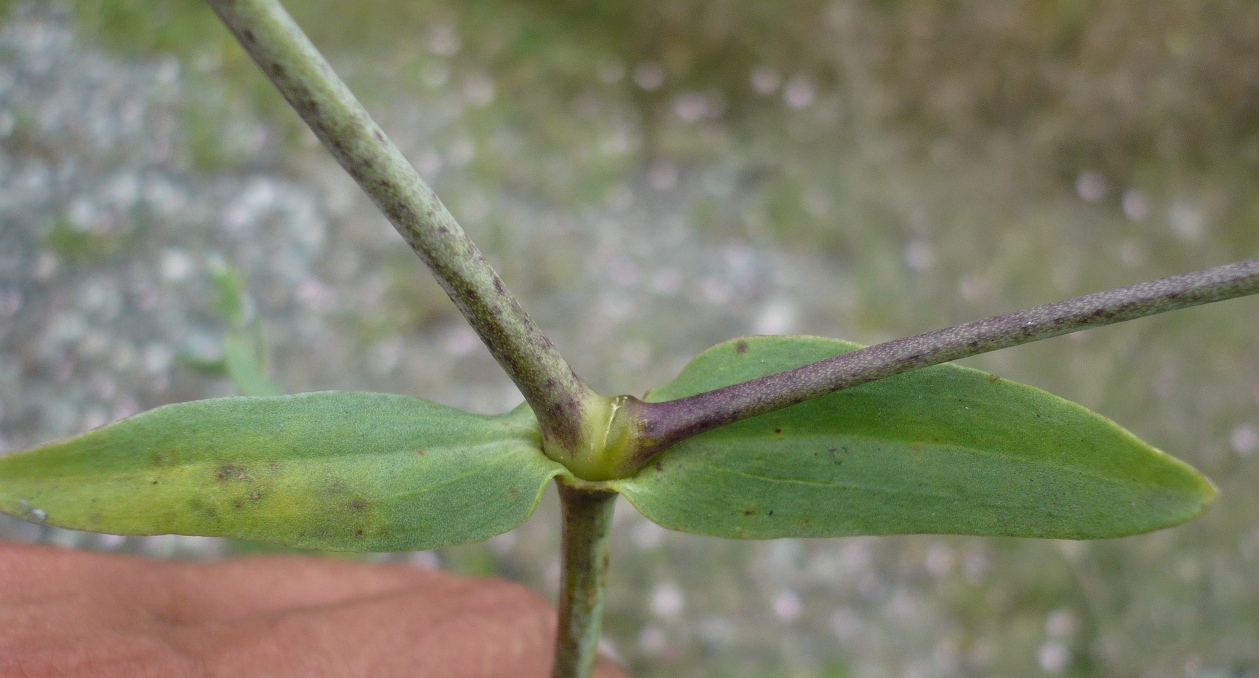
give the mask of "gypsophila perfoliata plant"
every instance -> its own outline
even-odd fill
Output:
[[[934,533],[1082,539],[1118,537],[1174,526],[1198,515],[1216,493],[1205,477],[1097,414],[1037,389],[944,362],[1075,331],[1259,292],[1258,259],[1054,303],[867,348],[820,337],[745,337],[722,343],[697,356],[675,379],[640,398],[603,396],[589,389],[532,321],[453,218],[275,0],[208,0],[225,24],[332,154],[370,196],[429,268],[524,396],[527,403],[502,416],[482,416],[410,397],[373,393],[328,392],[281,396],[260,368],[261,337],[238,308],[240,280],[226,268],[216,275],[230,328],[222,365],[251,395],[164,406],[85,434],[0,459],[0,511],[59,527],[136,535],[168,533],[241,537],[294,546],[349,551],[419,550],[482,540],[517,527],[533,512],[548,481],[558,482],[563,511],[563,565],[554,677],[589,676],[597,651],[613,499],[622,493],[643,515],[669,529],[724,537],[757,539]]]

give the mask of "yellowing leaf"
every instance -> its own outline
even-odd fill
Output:
[[[122,534],[170,533],[248,538],[293,546],[356,551],[416,550],[481,540],[514,528],[532,513],[548,480],[565,470],[541,453],[536,421],[526,407],[500,417],[481,416],[410,397],[372,393],[326,392],[274,397],[216,399],[164,406],[70,439],[0,458],[0,511],[62,527]]]

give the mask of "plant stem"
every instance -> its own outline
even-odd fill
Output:
[[[546,442],[566,450],[576,449],[582,440],[586,409],[599,398],[578,378],[547,337],[535,325],[459,224],[370,116],[277,0],[206,0],[265,74],[266,74],[333,156],[366,192],[431,271],[495,357],[522,392],[539,419]]]
[[[1255,259],[1098,293],[971,322],[920,335],[891,341],[772,375],[685,398],[654,404],[629,398],[622,403],[617,415],[628,418],[614,425],[629,427],[638,434],[622,473],[628,475],[660,451],[685,438],[753,416],[797,404],[808,399],[916,369],[1078,331],[1193,306],[1259,293],[1259,259]]]
[[[602,621],[606,572],[608,565],[608,538],[617,492],[582,487],[557,480],[563,515],[563,552],[556,646],[552,678],[589,678],[596,661]]]

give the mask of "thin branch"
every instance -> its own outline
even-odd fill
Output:
[[[621,416],[631,418],[621,425],[637,430],[638,438],[626,461],[636,469],[656,453],[685,438],[756,415],[787,407],[819,396],[916,369],[1078,331],[1189,307],[1259,293],[1259,259],[1255,259],[1098,293],[971,322],[920,335],[887,342],[794,369],[693,396],[660,403],[647,403],[633,399],[621,406]]]
[[[584,410],[596,396],[574,373],[547,337],[534,324],[457,222],[336,74],[277,0],[207,0],[236,38],[330,152],[379,207],[413,250],[419,255],[495,357],[522,392],[539,419],[548,442],[567,450],[576,449],[583,433]]]

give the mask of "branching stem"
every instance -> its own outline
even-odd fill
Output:
[[[780,373],[685,398],[659,403],[646,403],[633,398],[624,403],[617,414],[628,418],[619,424],[630,427],[638,436],[621,472],[628,474],[671,444],[714,428],[792,405],[825,394],[920,368],[1065,334],[1183,308],[1259,293],[1259,259],[1255,259],[1098,293],[971,322],[920,335],[891,341]]]
[[[379,207],[413,250],[419,255],[495,357],[522,392],[539,419],[548,446],[572,451],[580,446],[585,411],[598,397],[577,377],[546,336],[535,325],[459,224],[379,127],[277,0],[207,0],[236,38],[330,152]]]
[[[606,490],[579,487],[558,481],[563,515],[563,553],[555,660],[552,678],[589,678],[597,658],[603,610],[606,571],[608,566],[608,539],[617,493]]]

